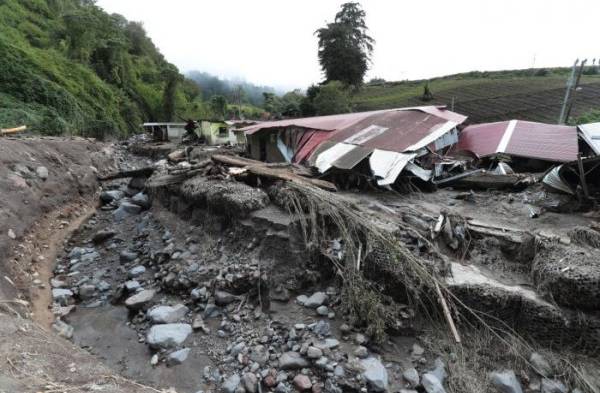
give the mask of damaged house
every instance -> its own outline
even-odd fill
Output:
[[[284,162],[303,163],[317,168],[321,174],[334,169],[345,171],[350,170],[364,173],[368,176],[376,178],[378,186],[392,185],[404,169],[426,182],[432,175],[428,169],[446,149],[458,142],[458,127],[467,117],[450,111],[442,107],[424,106],[422,107],[404,108],[267,122],[244,128],[247,139],[247,149],[251,158],[269,162]]]

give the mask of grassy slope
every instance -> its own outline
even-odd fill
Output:
[[[453,98],[455,110],[469,116],[471,122],[480,122],[502,120],[514,118],[539,121],[556,122],[559,115],[569,69],[554,69],[544,76],[534,76],[530,70],[507,71],[459,74],[430,80],[429,85],[434,97],[433,101],[425,102],[421,101],[425,81],[417,81],[395,82],[366,86],[354,96],[353,100],[356,111],[420,105],[439,104],[451,106]],[[578,93],[573,109],[573,118],[600,106],[600,75],[583,75],[581,80],[582,88]]]
[[[65,33],[64,16],[72,12],[80,12],[82,7],[77,0],[0,0],[0,127],[10,127],[25,124],[35,131],[51,134],[66,132],[92,135],[108,133],[123,134],[134,131],[143,120],[157,119],[161,113],[161,103],[164,81],[160,71],[169,65],[154,48],[144,54],[134,54],[129,51],[123,51],[122,63],[125,70],[120,83],[102,78],[88,62],[76,61],[69,57]],[[177,108],[185,112],[189,99],[179,90],[176,95]],[[114,29],[114,34],[125,35],[118,29]],[[97,10],[97,16],[109,17]]]

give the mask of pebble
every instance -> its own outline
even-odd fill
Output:
[[[380,360],[374,357],[370,357],[359,361],[364,370],[362,374],[365,379],[368,383],[372,390],[379,392],[387,391],[388,387],[388,376],[387,371],[383,365]]]
[[[136,278],[142,275],[146,272],[146,268],[144,266],[138,265],[140,266],[135,266],[135,267],[129,270],[128,274],[129,278]]]
[[[361,359],[367,358],[369,353],[367,348],[363,346],[358,346],[354,351],[354,355],[357,357]]]
[[[318,307],[316,311],[318,315],[324,316],[328,316],[329,312],[329,310],[327,306],[322,305]]]
[[[281,355],[279,359],[279,367],[284,370],[299,369],[310,366],[309,362],[305,359],[297,352],[289,351],[291,352],[286,352]]]
[[[409,368],[404,371],[402,375],[404,379],[409,385],[409,387],[416,387],[419,385],[420,379],[418,371],[414,368]]]
[[[135,310],[143,308],[151,303],[156,293],[156,290],[143,290],[126,299],[125,302],[126,307]]]
[[[224,381],[222,385],[222,388],[225,393],[235,393],[241,381],[239,375],[235,374],[233,374]]]
[[[174,306],[156,306],[152,308],[147,311],[147,316],[149,320],[156,324],[165,323],[173,323],[177,322],[183,318],[188,313],[189,308],[182,304],[178,304]]]
[[[323,354],[322,350],[316,347],[312,346],[310,346],[307,350],[306,356],[311,359],[316,359],[320,358]]]

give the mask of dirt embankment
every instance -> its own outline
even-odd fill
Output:
[[[109,392],[138,392],[146,389],[114,375],[89,354],[44,329],[51,322],[52,314],[47,308],[49,292],[48,280],[56,255],[56,250],[69,235],[95,208],[96,200],[95,195],[98,190],[97,173],[115,170],[113,151],[110,145],[79,138],[1,138],[0,143],[0,354],[0,392],[75,391],[86,391],[98,389]],[[31,307],[23,307],[24,301],[31,302]],[[28,318],[34,315],[34,322]]]
[[[29,270],[27,265],[31,262],[20,259],[31,240],[27,235],[36,230],[35,223],[51,213],[92,195],[98,189],[96,174],[98,170],[109,170],[113,165],[111,148],[106,145],[83,139],[42,138],[10,139],[0,139],[0,261],[0,273],[3,277],[0,287],[0,298],[15,298],[18,289],[25,289],[28,283],[15,273]],[[67,223],[69,214],[56,215],[56,220]],[[9,283],[4,277],[8,277],[14,284]]]

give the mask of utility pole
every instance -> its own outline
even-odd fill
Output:
[[[570,97],[572,87],[574,84],[576,68],[579,62],[577,58],[574,64],[569,78],[567,82],[565,95],[561,109],[560,115],[558,120],[558,124],[565,124],[565,118],[567,103]]]
[[[585,59],[581,62],[580,66],[573,89],[567,108],[564,121],[567,124],[575,98],[575,95],[577,91],[582,73],[584,69],[584,67],[587,61],[587,59]]]

